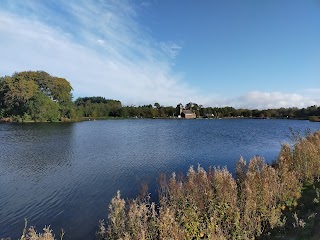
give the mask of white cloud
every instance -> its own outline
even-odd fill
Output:
[[[320,97],[316,98],[311,98],[307,96],[295,93],[270,92],[253,91],[240,96],[235,98],[217,98],[214,100],[210,100],[206,105],[211,106],[209,105],[222,107],[225,106],[231,106],[237,108],[260,109],[278,108],[283,107],[287,108],[292,107],[296,107],[301,108],[314,105],[320,105]]]
[[[30,12],[30,17],[24,18],[18,15],[18,8],[15,13],[0,12],[0,35],[3,36],[0,41],[1,54],[6,57],[0,59],[0,75],[11,75],[14,71],[33,70],[43,70],[49,72],[50,74],[67,78],[72,84],[76,96],[86,96],[99,95],[109,98],[119,99],[126,104],[145,104],[157,101],[165,105],[171,105],[182,101],[188,102],[190,96],[198,100],[200,95],[193,88],[189,88],[183,81],[181,74],[173,73],[170,58],[175,57],[181,47],[172,42],[163,45],[168,50],[165,54],[158,48],[159,44],[141,30],[135,20],[136,13],[128,2],[118,1],[98,1],[93,4],[87,1],[76,2],[72,1],[62,3],[64,8],[68,10],[69,17],[73,22],[75,29],[68,31],[70,25],[63,25],[62,20],[54,21],[51,10],[41,4],[41,9],[46,15],[46,22],[38,20],[44,16],[37,15],[37,4],[31,1],[30,9],[34,9],[35,12]]]
[[[182,48],[181,44],[175,43],[177,42],[169,42],[162,42],[161,41],[160,46],[163,52],[167,55],[172,59],[175,59],[181,50]]]
[[[305,89],[301,91],[307,94],[312,94],[310,95],[314,94],[318,94],[319,96],[320,92],[320,88],[307,88],[309,89]]]
[[[97,42],[98,44],[103,45],[105,44],[105,41],[101,39],[98,39]]]

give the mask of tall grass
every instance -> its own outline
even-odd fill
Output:
[[[195,169],[191,166],[186,175],[176,176],[175,172],[169,177],[162,174],[159,179],[159,201],[157,205],[150,201],[149,194],[126,201],[121,198],[120,192],[113,198],[109,206],[109,212],[107,225],[104,221],[100,221],[97,239],[221,239],[252,239],[265,234],[271,229],[284,226],[286,220],[282,212],[287,208],[293,209],[297,206],[297,202],[301,195],[303,185],[311,184],[320,177],[320,131],[296,139],[293,145],[283,144],[277,160],[271,165],[266,164],[262,157],[253,157],[248,163],[242,158],[236,163],[236,178],[225,168],[210,168],[206,171],[200,165]]]
[[[43,233],[38,233],[33,226],[27,228],[27,219],[25,219],[25,224],[21,237],[20,236],[19,240],[55,240],[55,236],[53,234],[51,228],[50,230],[50,226],[45,226],[43,229]],[[62,229],[59,240],[62,240],[65,233]],[[10,238],[5,238],[7,239],[1,238],[1,240],[10,240]]]

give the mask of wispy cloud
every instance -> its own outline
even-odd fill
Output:
[[[302,92],[309,94],[318,94],[316,95],[320,94],[320,88],[310,88],[306,89],[303,89]]]
[[[232,98],[216,98],[215,100],[211,99],[207,104],[208,105],[223,107],[224,106],[232,106],[237,108],[260,109],[268,109],[285,107],[286,108],[293,107],[297,107],[301,108],[314,105],[320,105],[320,97],[316,98],[312,98],[308,96],[294,93],[270,92],[253,91],[245,94],[238,97]]]
[[[7,58],[0,60],[2,68],[0,74],[11,74],[16,71],[29,70],[45,70],[52,74],[66,77],[71,83],[74,88],[75,95],[100,95],[110,98],[120,99],[126,104],[143,104],[158,101],[162,104],[170,104],[182,101],[188,102],[187,96],[201,96],[196,91],[190,88],[183,81],[181,74],[172,72],[171,61],[182,47],[172,41],[166,44],[157,42],[140,29],[136,19],[137,13],[134,6],[126,1],[56,1],[56,6],[50,6],[38,1],[29,1],[20,5],[11,5],[5,10],[0,10],[0,35],[6,37],[1,40],[1,53]],[[60,19],[56,17],[57,12],[64,12]],[[28,9],[28,16],[23,10]],[[161,49],[159,45],[166,49]]]
[[[173,42],[172,41],[168,42],[161,42],[160,44],[161,48],[165,54],[169,56],[171,59],[175,59],[179,53],[182,48],[181,44],[176,43],[178,42]]]

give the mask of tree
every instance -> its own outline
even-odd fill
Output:
[[[23,72],[14,73],[11,77],[7,76],[0,78],[0,106],[6,113],[2,115],[13,115],[19,117],[21,117],[31,112],[37,120],[45,121],[49,120],[50,121],[56,120],[57,116],[66,117],[70,116],[70,110],[72,107],[72,96],[71,94],[72,88],[69,82],[65,78],[54,77],[43,71],[27,71]],[[56,105],[58,108],[58,115],[56,112]],[[40,109],[45,112],[39,113]],[[51,112],[50,106],[53,108]],[[46,115],[48,118],[44,119]]]
[[[160,104],[157,102],[155,103],[154,104],[154,108],[155,106],[158,110],[160,108]]]
[[[58,102],[60,104],[66,103],[71,101],[72,97],[71,92],[73,90],[70,84],[66,79],[58,77],[54,77],[43,71],[23,71],[25,72],[21,72],[13,74],[12,78],[18,78],[27,80],[27,81],[36,83],[38,90],[53,100]]]
[[[41,92],[38,92],[28,103],[28,112],[32,119],[33,120],[37,122],[41,122],[46,121],[55,122],[59,120],[60,116],[59,109],[59,105],[58,103],[53,101],[47,96]]]
[[[20,76],[13,75],[13,77],[5,77],[3,78],[0,91],[1,91],[0,95],[2,96],[2,103],[6,110],[12,114],[16,114],[18,115],[22,114],[25,110],[26,104],[28,100],[34,96],[37,91],[38,86],[34,81],[30,81]]]

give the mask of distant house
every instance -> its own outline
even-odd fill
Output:
[[[196,118],[196,115],[193,111],[189,110],[183,110],[181,113],[181,117],[187,119],[192,119]]]

